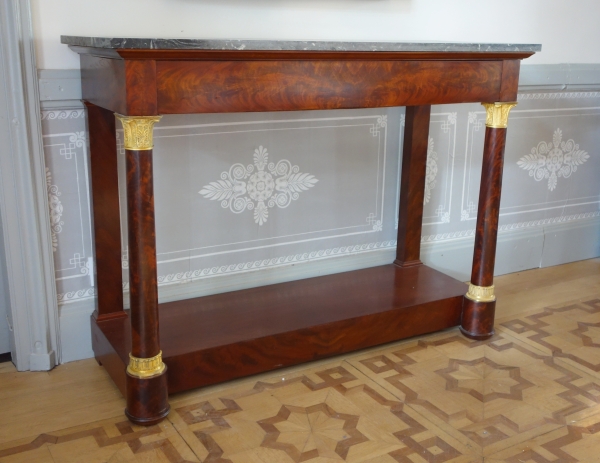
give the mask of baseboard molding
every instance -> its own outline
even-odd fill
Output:
[[[496,276],[535,268],[546,267],[593,258],[600,256],[600,217],[590,218],[535,227],[500,232],[498,236],[495,271]],[[423,262],[462,281],[468,281],[470,278],[473,254],[474,237],[423,244],[421,253]]]
[[[600,256],[600,217],[543,226],[500,232],[498,240],[495,276],[535,268],[551,266]],[[209,277],[190,283],[162,286],[159,291],[159,301],[164,302],[244,289],[259,286],[361,269],[391,263],[395,256],[395,249],[387,248],[350,255],[330,258],[258,271]],[[90,317],[94,309],[94,300],[88,299],[66,304],[60,307],[60,324],[62,348],[62,363],[93,357],[91,342]],[[428,265],[462,281],[469,281],[471,271],[474,237],[465,237],[453,240],[425,243],[422,247],[422,260]]]
[[[534,227],[525,229],[500,232],[498,236],[496,256],[495,275],[501,275],[539,267],[543,252],[545,231],[543,227]],[[473,257],[474,236],[450,241],[444,241],[424,244],[421,251],[421,256],[424,263],[461,281],[466,281],[470,280]]]
[[[395,247],[365,251],[341,256],[314,259],[304,262],[291,264],[239,273],[210,276],[186,283],[159,286],[159,302],[167,302],[251,288],[265,285],[269,285],[345,272],[389,264],[395,260]]]
[[[86,299],[64,305],[59,307],[59,319],[61,346],[61,364],[93,357],[90,318],[95,308],[95,301],[92,299]]]
[[[29,371],[49,371],[57,365],[56,354],[54,350],[49,351],[51,352],[41,354],[31,353],[29,357]]]
[[[548,228],[545,234],[544,251],[540,263],[540,267],[548,267],[570,262],[587,259],[600,256],[600,218],[594,218],[596,219],[575,221],[571,223],[557,224]]]

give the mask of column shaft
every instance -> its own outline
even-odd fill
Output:
[[[132,356],[139,358],[150,358],[159,354],[159,332],[155,228],[152,159],[152,150],[137,151],[133,150],[126,150],[128,230],[129,275],[132,339]]]
[[[465,336],[475,339],[487,339],[493,335],[496,298],[494,292],[493,280],[495,261],[502,181],[503,165],[508,115],[510,110],[517,103],[484,103],[487,114],[482,168],[476,228],[472,271],[469,289],[464,298],[461,322],[461,330]]]
[[[127,406],[125,413],[133,423],[144,425],[152,425],[162,421],[169,411],[167,377],[167,370],[162,360],[162,353],[160,349],[157,280],[157,272],[152,157],[153,140],[152,135],[153,125],[161,118],[157,116],[137,117],[118,116],[123,124],[126,156],[128,239],[131,334],[132,349],[126,378],[127,394]]]
[[[475,285],[489,288],[493,283],[493,276],[495,261],[501,190],[503,167],[503,159],[506,136],[506,128],[492,128],[486,127],[483,164],[482,168],[475,238],[475,243],[471,281]]]

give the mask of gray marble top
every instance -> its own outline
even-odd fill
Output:
[[[74,36],[61,36],[61,42],[68,45],[86,47],[114,49],[186,49],[209,50],[243,50],[266,51],[337,51],[408,52],[541,52],[541,44],[462,43],[424,42],[349,42],[327,41],[290,41],[268,40],[234,40],[212,39],[175,39],[141,38],[90,37]]]

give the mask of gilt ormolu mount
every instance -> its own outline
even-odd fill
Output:
[[[62,37],[81,57],[83,99],[88,110],[94,228],[97,305],[92,320],[94,354],[127,398],[127,415],[135,424],[156,424],[168,414],[168,394],[459,325],[467,338],[484,339],[493,335],[495,301],[493,279],[507,118],[517,96],[520,61],[542,48],[538,45],[490,44],[307,42],[142,39],[118,38]],[[397,256],[391,265],[158,305],[152,167],[152,127],[165,114],[208,113],[384,107],[406,105]],[[487,117],[472,275],[468,291],[464,284],[428,267],[419,261],[427,148],[431,104],[484,102]],[[131,311],[123,311],[115,113],[123,125],[127,164],[127,212]]]

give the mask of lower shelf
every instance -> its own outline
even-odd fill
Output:
[[[459,323],[465,284],[424,265],[402,268],[392,264],[378,267],[168,303],[160,304],[160,341],[164,361],[167,365],[169,394],[348,352],[455,326]],[[121,391],[125,392],[125,371],[131,346],[129,317],[123,317],[99,322],[92,320],[92,337],[95,356],[105,367]]]

